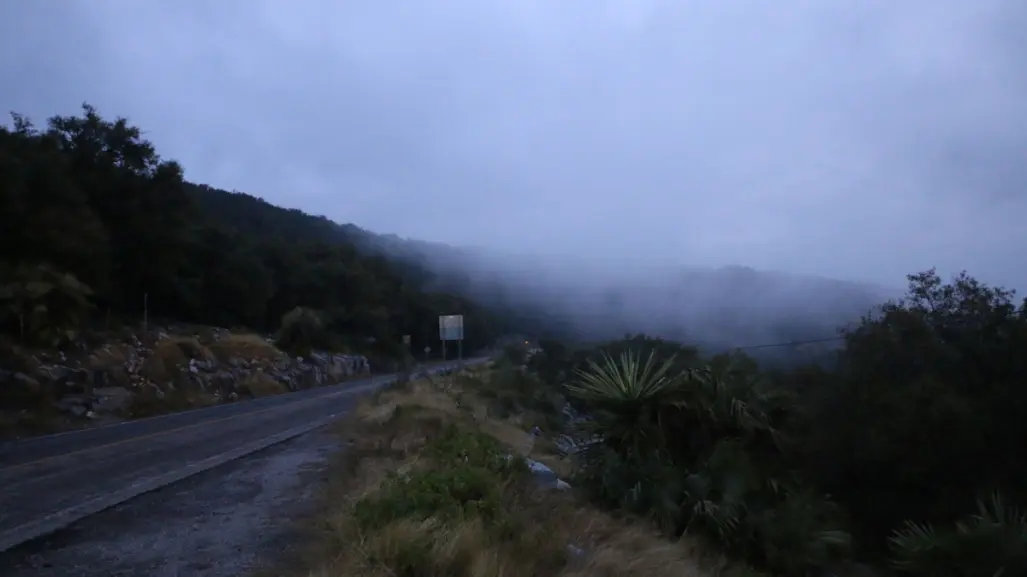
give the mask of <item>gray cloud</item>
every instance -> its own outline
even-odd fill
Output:
[[[72,111],[83,100],[142,125],[163,154],[180,160],[193,180],[252,194],[382,232],[521,252],[600,256],[612,262],[646,260],[699,265],[731,263],[899,284],[903,274],[935,265],[946,272],[964,268],[990,282],[1027,287],[1027,197],[1027,65],[1023,59],[1027,6],[1020,0],[863,0],[727,1],[633,0],[362,2],[68,0],[62,3],[8,2],[0,6],[0,105],[38,118]]]

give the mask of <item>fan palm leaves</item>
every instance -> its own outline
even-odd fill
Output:
[[[605,352],[599,362],[593,359],[586,360],[586,368],[576,370],[577,381],[568,385],[567,389],[570,394],[584,401],[607,405],[638,404],[664,400],[666,395],[674,390],[676,383],[675,375],[670,374],[677,358],[672,356],[659,364],[653,352],[649,354],[643,363],[640,353],[627,351],[621,354],[618,361]]]
[[[633,352],[623,352],[618,360],[605,353],[599,361],[589,359],[585,367],[576,371],[577,380],[566,387],[569,394],[587,403],[592,410],[594,420],[586,429],[601,436],[607,449],[612,449],[629,461],[647,458],[649,452],[660,452],[665,446],[660,423],[660,414],[680,384],[670,373],[674,365],[674,356],[659,364],[651,352],[643,362],[640,354]]]
[[[978,500],[976,513],[946,529],[937,529],[930,524],[907,522],[904,528],[895,532],[889,540],[893,555],[895,568],[906,574],[936,577],[1009,577],[1027,574],[1027,514],[1016,507],[1009,505],[997,491],[987,500]]]

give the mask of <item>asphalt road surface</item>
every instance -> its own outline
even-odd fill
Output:
[[[345,414],[361,395],[397,379],[395,374],[265,398],[193,410],[98,428],[22,440],[0,445],[0,551],[49,533],[139,495],[308,432]],[[424,369],[437,374],[457,367],[458,362]],[[469,359],[463,364],[474,364],[487,359]]]

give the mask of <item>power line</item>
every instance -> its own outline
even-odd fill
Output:
[[[794,346],[838,341],[846,339],[843,335],[834,337],[802,341],[794,341],[744,346],[732,347],[733,349],[746,350],[768,348],[787,346]]]
[[[768,348],[787,346],[794,346],[839,341],[844,340],[847,336],[841,335],[833,337],[802,341],[794,341],[743,346],[731,347],[734,350],[746,350]],[[965,326],[972,329],[980,327],[980,320],[972,319],[958,319],[946,321],[946,325],[950,327],[958,327]],[[897,327],[891,327],[892,333],[910,330],[907,328]]]

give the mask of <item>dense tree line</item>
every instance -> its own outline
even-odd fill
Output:
[[[531,360],[540,378],[565,385],[572,402],[595,418],[582,432],[603,439],[584,452],[578,481],[601,503],[652,518],[670,534],[702,534],[772,575],[854,574],[842,568],[854,559],[878,566],[878,574],[900,573],[925,577],[985,577],[1027,575],[1027,432],[1027,303],[1015,302],[1012,292],[984,285],[964,274],[946,282],[930,271],[911,276],[906,298],[889,303],[848,331],[834,363],[768,371],[738,352],[704,359],[695,349],[641,335],[588,350],[574,350],[558,342],[542,342],[543,352]]]
[[[145,311],[152,318],[276,331],[284,316],[298,307],[314,312],[335,344],[351,348],[380,348],[396,354],[403,334],[410,334],[416,353],[429,344],[437,355],[437,315],[459,313],[465,316],[466,348],[472,350],[488,345],[503,328],[502,323],[468,300],[450,292],[430,291],[431,273],[411,262],[398,264],[366,249],[367,233],[298,211],[279,208],[253,197],[188,183],[179,164],[161,158],[137,128],[124,119],[106,120],[86,104],[81,115],[51,117],[44,128],[36,128],[27,118],[14,114],[12,125],[0,127],[0,200],[0,270],[3,329],[26,338],[58,339],[84,322],[108,319],[139,319]]]

